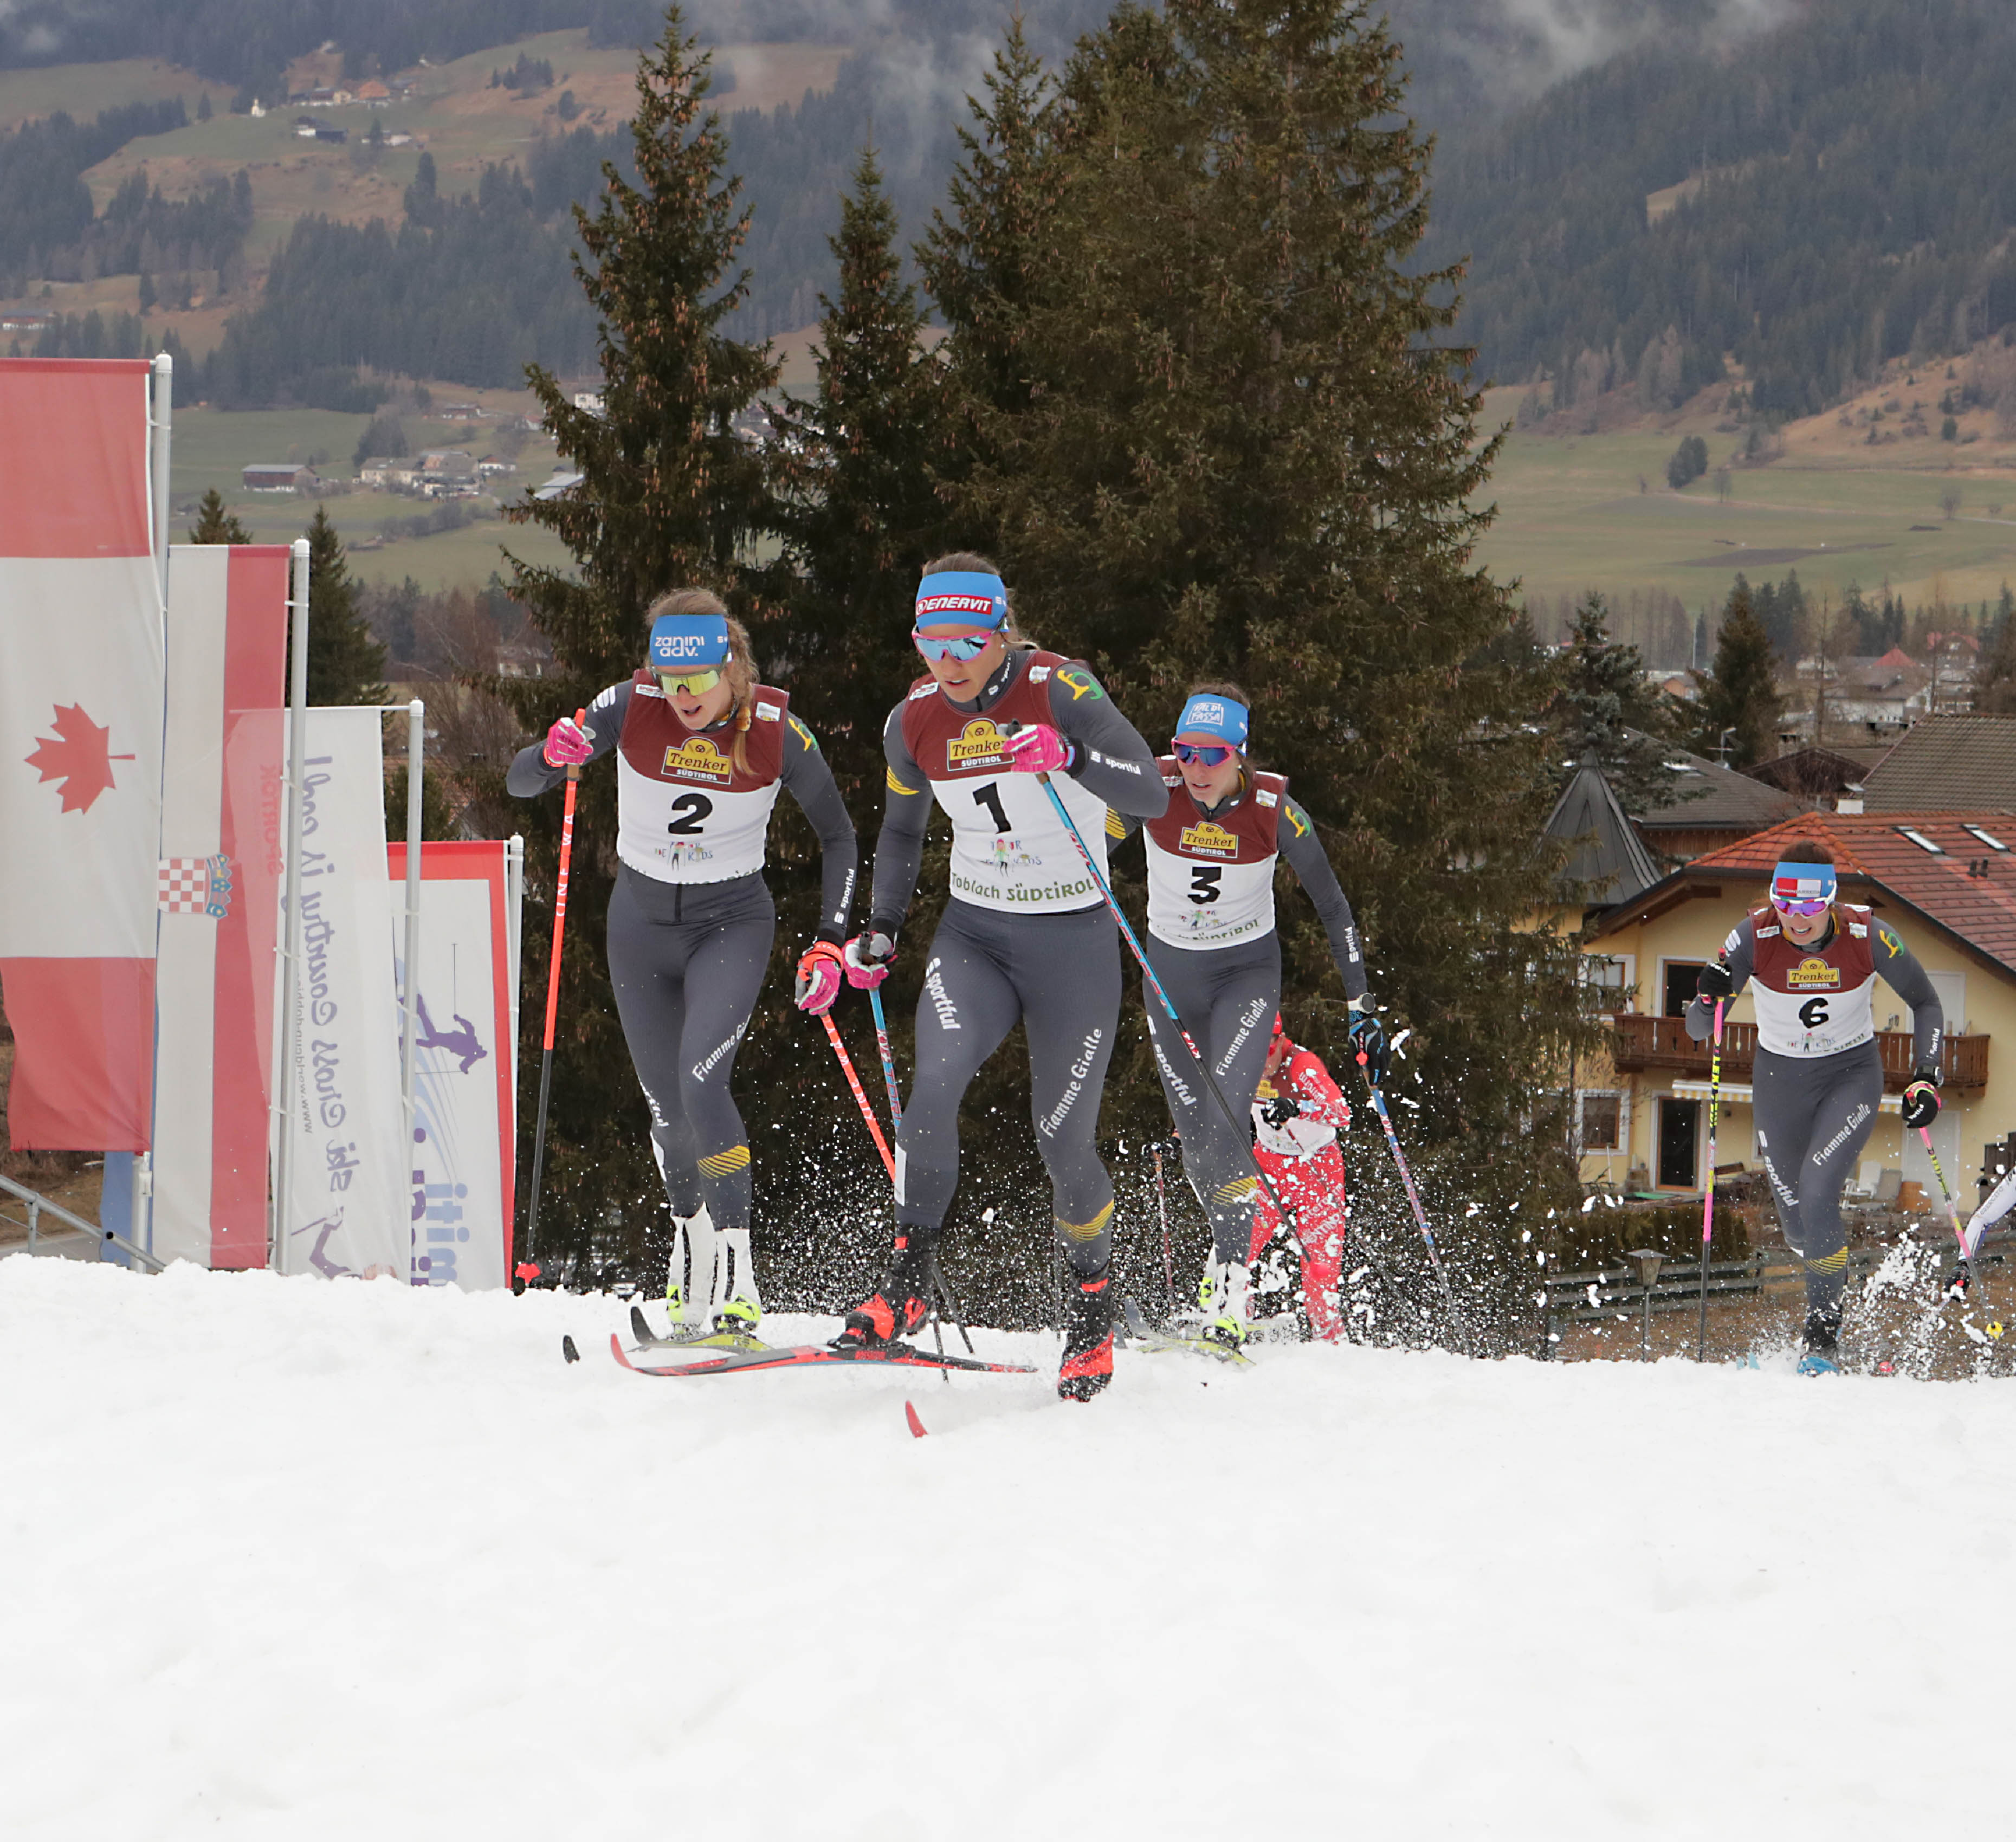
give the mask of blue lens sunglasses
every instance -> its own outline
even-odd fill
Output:
[[[1221,764],[1234,752],[1229,747],[1217,745],[1192,745],[1177,742],[1172,743],[1177,758],[1183,764],[1199,763],[1208,767],[1215,767]]]
[[[941,660],[949,657],[961,662],[970,661],[981,653],[995,635],[992,632],[980,635],[941,636],[927,635],[913,629],[913,639],[919,653],[928,660]]]

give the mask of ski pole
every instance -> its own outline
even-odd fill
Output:
[[[1375,1110],[1402,1178],[1412,1211],[1425,1244],[1432,1268],[1440,1284],[1453,1321],[1457,1314],[1453,1290],[1440,1257],[1431,1225],[1398,1140],[1380,1084],[1371,1080],[1370,1067],[1365,1068]]]
[[[1704,1214],[1700,1280],[1697,1362],[1705,1362],[1709,1265],[1712,1243],[1723,1020],[1725,999],[1717,998],[1714,1020],[1711,1073],[1711,1091],[1707,1140],[1708,1174],[1704,1191]]]
[[[1172,1253],[1160,1146],[1151,1146],[1154,1164],[1154,1180],[1161,1229],[1168,1310],[1172,1319],[1175,1311],[1175,1297]]]
[[[1937,1180],[1949,1219],[1959,1244],[1959,1259],[1955,1282],[1958,1293],[1949,1288],[1949,1297],[1964,1293],[1971,1277],[1966,1232],[1960,1220],[1956,1202],[1935,1149],[1928,1127],[1917,1128]]]
[[[900,1131],[902,1110],[896,1071],[879,987],[869,987],[869,995],[877,1043],[892,1117],[892,1128]]]
[[[893,1185],[896,1171],[894,1159],[869,1101],[830,1013],[821,1016],[827,1035],[857,1101]]]
[[[574,822],[581,769],[578,762],[568,765],[557,874],[542,1067],[535,1131],[534,1163],[531,1182],[524,1261],[513,1268],[513,1291],[522,1293],[528,1280],[540,1275],[536,1261],[536,1241],[546,1132]],[[585,708],[577,710],[574,720],[577,728],[585,722]]]

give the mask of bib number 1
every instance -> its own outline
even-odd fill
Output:
[[[974,790],[973,796],[975,804],[986,809],[992,817],[997,834],[1006,833],[1011,828],[1001,802],[999,788],[996,785],[990,784]]]

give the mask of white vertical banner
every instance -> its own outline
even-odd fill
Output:
[[[376,708],[315,708],[307,712],[297,1044],[291,1113],[279,1129],[292,1133],[291,1230],[275,1263],[283,1272],[406,1277],[409,1261],[396,988],[383,815],[382,729]]]
[[[430,841],[422,846],[414,1140],[410,1157],[411,1283],[472,1290],[499,1288],[509,1283],[514,1189],[516,1052],[507,851],[503,841]],[[403,939],[405,845],[391,845],[386,918]]]

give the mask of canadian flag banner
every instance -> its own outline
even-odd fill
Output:
[[[149,476],[149,365],[145,362],[0,359],[0,991],[17,1044],[8,1108],[13,1147],[143,1151],[149,1144],[164,683],[161,594],[152,552]]]
[[[267,1260],[275,957],[283,854],[284,702],[290,552],[285,546],[175,546],[171,549],[167,626],[167,711],[157,903],[160,911],[153,1252],[216,1268],[263,1267]]]

